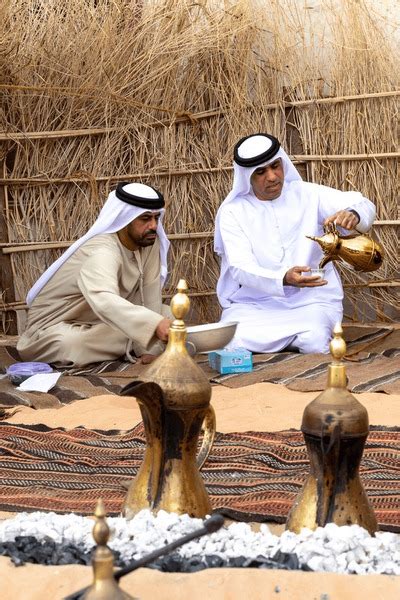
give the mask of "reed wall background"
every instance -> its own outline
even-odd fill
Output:
[[[178,278],[185,277],[190,285],[194,321],[218,320],[219,310],[214,293],[219,264],[212,251],[214,214],[231,187],[233,146],[241,136],[258,131],[271,132],[282,140],[306,179],[346,190],[358,189],[377,204],[377,219],[373,232],[386,249],[386,262],[376,273],[359,275],[347,268],[340,268],[346,288],[345,317],[359,322],[395,320],[398,285],[399,110],[400,106],[399,63],[399,1],[391,2],[391,14],[379,10],[374,0],[247,0],[231,1],[148,0],[2,0],[0,11],[0,270],[0,332],[16,333],[16,313],[22,330],[26,292],[46,267],[93,223],[109,191],[120,181],[143,181],[161,189],[167,201],[166,228],[171,237],[170,274],[164,294],[173,295]]]

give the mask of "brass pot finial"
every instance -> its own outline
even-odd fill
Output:
[[[334,362],[340,363],[344,357],[346,353],[346,343],[343,337],[343,330],[341,324],[337,323],[334,328],[333,331],[334,336],[331,341],[329,346],[332,357],[336,360]]]
[[[100,546],[106,547],[109,537],[110,531],[105,519],[106,515],[105,507],[102,499],[99,499],[96,506],[94,514],[96,518],[95,524],[93,528],[93,537],[97,545]]]
[[[175,318],[173,325],[178,325],[175,321],[179,321],[179,326],[184,325],[183,320],[187,314],[189,310],[190,306],[190,300],[187,294],[188,288],[186,280],[180,279],[177,286],[177,291],[178,293],[173,296],[171,300],[171,310]]]
[[[110,530],[106,521],[106,512],[102,499],[97,502],[95,513],[96,520],[93,529],[93,536],[97,546],[95,550],[92,562],[94,579],[92,584],[82,596],[84,600],[134,600],[134,598],[121,590],[118,585],[114,577],[114,568],[113,555],[107,544],[110,534]]]

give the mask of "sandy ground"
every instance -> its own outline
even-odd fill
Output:
[[[369,600],[397,600],[400,596],[400,578],[381,575],[371,576],[347,576],[335,574],[227,569],[209,570],[190,575],[182,574],[162,574],[146,569],[142,569],[123,578],[121,587],[133,596],[145,600],[153,600],[157,593],[157,600],[184,599],[203,600],[206,593],[208,600],[253,600],[273,598],[284,600],[342,600],[350,598]],[[290,428],[299,428],[304,408],[318,394],[289,391],[283,386],[261,383],[238,389],[229,389],[222,386],[213,387],[212,403],[216,411],[218,431],[275,431]],[[79,425],[99,429],[118,429],[125,430],[139,423],[140,415],[135,399],[106,395],[76,402],[58,409],[45,409],[38,411],[24,407],[10,418],[9,422],[31,424],[42,423],[52,427],[74,428]],[[91,568],[71,566],[59,567],[46,567],[31,565],[15,568],[7,558],[0,558],[1,598],[5,600],[27,600],[58,599],[91,582]],[[368,410],[371,424],[392,426],[400,423],[400,396],[370,393],[356,396]],[[0,513],[0,518],[9,518],[13,513]]]
[[[262,431],[276,431],[291,428],[300,428],[304,407],[317,396],[316,392],[293,392],[283,386],[269,383],[259,383],[238,389],[232,389],[222,386],[213,386],[211,403],[215,408],[217,420],[217,430],[221,432]],[[72,403],[57,409],[45,409],[37,410],[27,407],[18,408],[18,412],[7,420],[12,423],[36,424],[42,423],[50,427],[63,427],[67,429],[84,426],[94,429],[117,429],[126,430],[136,425],[141,419],[136,399],[130,397],[110,395],[103,395]],[[398,425],[400,421],[400,396],[377,393],[363,393],[354,395],[368,410],[370,423],[376,425]]]

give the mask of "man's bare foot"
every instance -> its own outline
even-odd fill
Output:
[[[138,362],[139,362],[143,364],[149,364],[153,362],[158,356],[156,355],[148,354],[144,354],[139,358]]]

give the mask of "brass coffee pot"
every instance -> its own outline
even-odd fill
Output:
[[[322,237],[305,236],[317,242],[323,250],[324,256],[319,264],[319,268],[323,268],[330,260],[341,260],[351,265],[358,271],[369,272],[377,270],[382,264],[384,256],[384,251],[380,244],[366,234],[361,234],[345,236],[340,235],[335,225],[331,223],[323,228],[325,233]]]
[[[345,356],[346,348],[341,326],[337,325],[334,330],[334,337],[329,347],[334,360],[328,367],[328,378],[327,389],[305,407],[301,429],[304,435],[310,461],[310,471],[305,483],[292,508],[287,520],[286,528],[298,534],[304,526],[313,530],[330,522],[340,525],[358,524],[373,534],[378,528],[376,519],[365,492],[359,476],[359,469],[365,442],[369,432],[369,423],[367,409],[346,389],[347,379],[345,367],[340,360]]]
[[[165,351],[147,368],[140,381],[130,383],[121,391],[122,395],[136,397],[142,414],[147,444],[143,462],[128,491],[123,510],[124,517],[131,518],[142,509],[147,508],[155,512],[161,509],[180,514],[186,513],[193,517],[203,517],[211,513],[212,509],[199,469],[205,461],[211,449],[215,434],[215,413],[210,404],[211,386],[205,374],[189,355],[186,348],[186,328],[183,319],[189,310],[190,302],[186,294],[187,286],[184,280],[179,281],[177,294],[172,298],[171,309],[175,319],[170,327],[168,343]],[[204,429],[203,443],[197,458],[196,453],[202,425]]]

